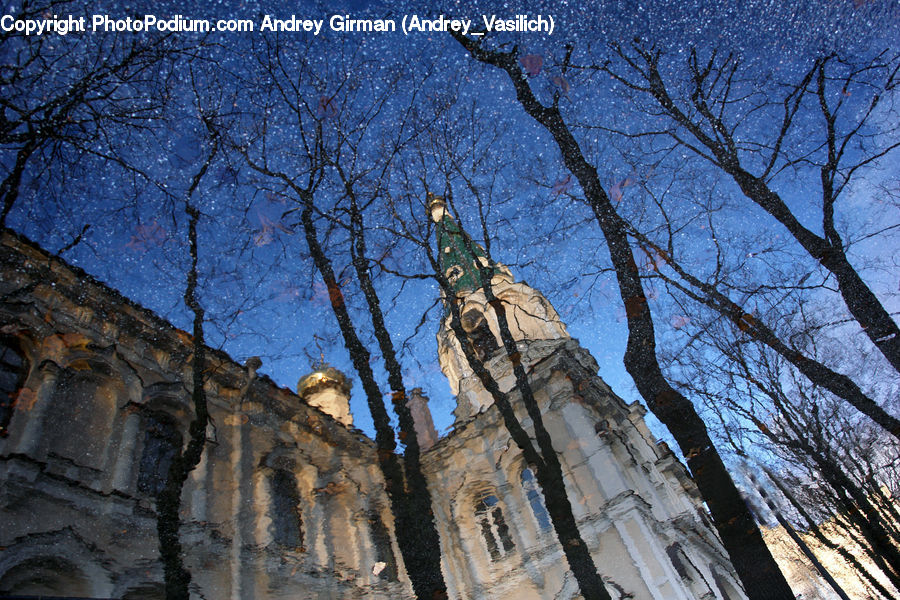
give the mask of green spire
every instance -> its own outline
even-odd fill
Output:
[[[427,196],[427,205],[433,220],[436,224],[439,258],[439,262],[444,273],[456,293],[482,288],[481,267],[487,263],[487,257],[482,247],[473,241],[447,211],[444,199],[429,192]]]

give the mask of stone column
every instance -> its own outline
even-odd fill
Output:
[[[45,361],[27,381],[23,388],[34,390],[34,398],[29,400],[28,404],[21,401],[17,403],[16,410],[12,420],[12,425],[21,432],[15,445],[17,453],[24,454],[39,459],[46,458],[39,455],[44,419],[50,405],[61,369],[53,362]],[[18,419],[25,423],[20,430],[15,422]]]
[[[244,462],[243,457],[244,446],[243,426],[237,425],[231,430],[231,454],[230,459],[235,484],[232,491],[231,508],[231,516],[233,527],[231,545],[231,563],[230,567],[231,581],[231,600],[239,600],[252,597],[252,585],[248,595],[243,594],[243,573],[244,569],[242,551],[244,541],[242,533],[243,528],[241,520],[241,507],[243,502],[241,481],[245,474],[243,470]]]
[[[132,480],[133,467],[140,459],[135,453],[141,417],[135,412],[130,412],[125,418],[121,433],[118,452],[113,467],[110,485],[114,489],[122,491],[128,490]]]

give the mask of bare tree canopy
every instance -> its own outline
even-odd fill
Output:
[[[152,507],[167,599],[197,595],[197,565],[187,558],[201,517],[186,510],[185,489],[211,475],[205,461],[216,448],[224,424],[213,418],[221,350],[245,364],[234,402],[249,405],[253,380],[295,390],[298,374],[331,366],[344,373],[346,432],[374,448],[371,479],[387,499],[341,517],[372,540],[373,578],[400,579],[418,599],[447,598],[461,574],[450,569],[447,515],[436,509],[448,494],[428,473],[428,452],[490,407],[524,470],[571,594],[594,600],[628,596],[602,561],[584,515],[599,508],[574,498],[566,435],[552,427],[521,333],[528,318],[582,340],[612,390],[645,406],[654,437],[672,441],[712,523],[748,599],[793,598],[792,583],[768,537],[773,513],[820,567],[835,556],[873,597],[892,598],[900,589],[900,514],[897,510],[900,410],[898,166],[900,162],[898,7],[878,1],[731,6],[702,1],[643,5],[486,2],[478,7],[367,4],[271,6],[226,2],[214,8],[111,4],[96,8],[59,0],[27,0],[9,8],[0,36],[0,228],[34,241],[182,328],[186,352],[173,357],[190,397],[183,422],[158,438],[173,446],[156,478],[139,484],[155,494]],[[276,503],[298,518],[257,522],[258,531],[275,525],[294,552],[309,555],[301,523],[337,527],[318,513],[300,513],[298,469],[260,462],[246,468],[278,472],[242,501]],[[8,391],[0,406],[0,443],[23,405],[18,372],[27,361],[26,328],[0,322]],[[435,357],[450,345],[484,393],[485,406],[468,406]],[[509,556],[508,523],[484,506],[477,508],[494,558]],[[675,543],[663,548],[671,573],[726,597],[725,586],[691,574]],[[25,33],[25,23],[48,23],[84,17],[87,31]],[[535,295],[518,304],[503,297],[497,286],[516,278]],[[0,308],[29,306],[37,284],[4,294]],[[756,467],[772,510],[759,504],[743,473]],[[103,12],[123,25],[91,32],[94,15]],[[172,30],[147,25],[146,15],[171,12]],[[422,428],[422,396],[430,397],[432,425]],[[467,312],[466,295],[477,295],[484,310]],[[607,425],[600,420],[589,427],[600,440]],[[327,485],[308,492],[330,498]]]

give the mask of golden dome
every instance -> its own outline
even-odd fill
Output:
[[[323,363],[316,366],[314,371],[306,375],[299,380],[298,385],[297,392],[300,397],[305,399],[310,394],[325,388],[332,387],[336,388],[348,397],[353,383],[342,372],[326,363]]]

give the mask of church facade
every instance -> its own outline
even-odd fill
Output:
[[[186,333],[19,236],[4,231],[0,245],[0,545],[0,595],[133,599],[164,599],[153,498],[163,482],[174,447],[183,443],[192,413],[189,396],[191,339]],[[345,376],[324,365],[301,380],[298,395],[257,374],[258,358],[239,365],[224,354],[210,350],[207,390],[212,418],[203,459],[187,481],[183,497],[181,535],[195,598],[245,600],[268,599],[411,598],[373,442],[353,426]],[[598,376],[596,361],[569,335],[549,301],[498,264],[491,282],[495,295],[508,306],[510,325],[562,464],[575,517],[612,597],[645,600],[741,600],[745,597],[688,474],[664,443],[655,442],[643,419],[644,410],[617,397]],[[438,333],[439,360],[458,402],[454,429],[442,438],[435,432],[424,395],[413,389],[409,401],[423,449],[422,462],[433,500],[449,597],[461,599],[568,599],[580,597],[552,528],[534,472],[525,463],[490,398],[468,366],[446,315]],[[511,364],[497,348],[498,325],[466,262],[483,260],[478,251],[466,253],[449,217],[438,210],[435,221],[448,225],[439,241],[473,348],[516,406]],[[520,418],[526,430],[531,426],[523,409]]]

